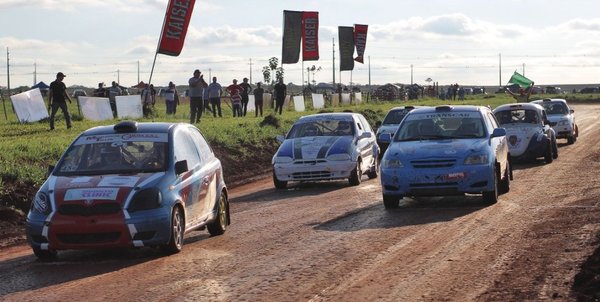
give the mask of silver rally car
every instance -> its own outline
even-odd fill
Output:
[[[565,99],[545,99],[541,100],[537,100],[530,102],[543,106],[546,112],[548,119],[551,123],[551,125],[556,134],[556,138],[563,138],[567,139],[568,144],[572,144],[576,142],[578,135],[578,127],[575,120],[574,110],[570,108]]]
[[[273,171],[273,181],[276,188],[281,189],[286,188],[289,181],[314,181],[347,179],[351,185],[359,185],[364,174],[371,178],[376,178],[378,174],[378,160],[379,149],[373,131],[363,115],[356,113],[322,113],[301,117],[292,127],[285,137],[277,136],[282,143],[272,159]]]

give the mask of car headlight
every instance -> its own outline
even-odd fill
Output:
[[[398,159],[383,159],[381,163],[381,168],[387,169],[392,168],[402,168],[403,166],[402,162]]]
[[[559,121],[557,125],[561,126],[565,126],[569,124],[569,121],[567,120],[563,120]]]
[[[35,196],[32,204],[31,211],[34,212],[41,214],[47,215],[51,213],[52,208],[49,197],[46,193],[42,192],[37,192]]]
[[[141,190],[135,194],[128,208],[128,212],[133,212],[137,211],[154,209],[160,207],[162,202],[162,195],[159,189],[155,188],[150,188]]]
[[[334,161],[348,161],[351,159],[349,154],[342,153],[340,154],[335,154],[327,156],[327,160]]]
[[[290,157],[286,156],[277,156],[273,158],[273,163],[289,163],[293,161],[294,160]]]
[[[487,154],[475,154],[467,157],[464,162],[465,165],[486,164],[489,162],[489,158]]]

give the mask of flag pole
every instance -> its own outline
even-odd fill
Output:
[[[152,77],[159,50],[163,35],[164,31],[164,28],[168,17],[170,2],[171,1],[167,2],[167,9],[165,10],[165,14],[162,26],[161,25],[161,30],[155,54],[153,62],[149,79],[148,84],[149,86],[151,83]]]

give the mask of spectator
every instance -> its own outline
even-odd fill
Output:
[[[202,111],[205,113],[210,112],[212,113],[212,111],[210,108],[209,96],[207,88],[203,88],[203,107]]]
[[[242,115],[242,107],[241,109],[242,98],[241,94],[243,89],[242,86],[238,85],[236,79],[233,79],[233,83],[226,88],[231,98],[233,114],[233,117],[237,117],[235,116],[241,117]]]
[[[98,88],[94,90],[93,95],[95,97],[107,97],[106,92],[106,88],[104,88],[104,83],[98,83]]]
[[[72,127],[67,105],[66,102],[67,99],[71,104],[72,102],[66,91],[66,86],[63,82],[63,80],[66,76],[62,72],[58,72],[56,76],[56,80],[50,84],[48,101],[51,108],[51,112],[49,120],[50,124],[50,130],[54,130],[54,125],[55,115],[59,108],[61,109],[63,114],[65,118],[67,129],[69,129]]]
[[[176,113],[176,105],[177,107],[176,98],[178,101],[177,92],[177,91],[173,82],[169,82],[168,87],[165,91],[164,94],[166,105],[166,113],[167,115]]]
[[[520,88],[519,89],[517,93],[513,93],[510,89],[506,88],[506,93],[512,96],[519,103],[521,103],[528,102],[534,83],[533,81],[532,84],[527,88],[526,89]]]
[[[116,96],[118,96],[122,95],[122,91],[115,81],[112,81],[111,87],[108,90],[108,95],[111,108],[114,117],[118,116],[117,115],[116,102]]]
[[[203,89],[207,87],[208,85],[201,74],[200,70],[196,69],[193,74],[193,77],[188,80],[189,87],[188,94],[190,98],[190,124],[199,123],[202,115],[202,110],[203,102],[202,98],[203,94]]]
[[[240,94],[242,99],[241,98],[241,103],[243,116],[246,116],[247,112],[247,107],[249,100],[249,95],[252,91],[252,87],[251,86],[248,82],[248,78],[243,78],[243,82],[238,86],[242,86],[242,90]]]
[[[259,117],[258,116],[260,110],[260,115],[262,118],[263,114],[263,100],[264,90],[261,86],[261,82],[257,83],[257,87],[253,92],[255,99],[255,117]]]
[[[283,82],[283,78],[280,78],[277,84],[275,84],[274,89],[275,98],[276,102],[275,111],[277,113],[279,109],[279,114],[281,115],[282,114],[282,110],[287,93],[287,87]]]
[[[221,104],[222,87],[217,81],[217,77],[213,77],[212,82],[212,83],[208,85],[208,94],[209,98],[212,108],[213,116],[216,117],[217,113],[217,109],[219,117],[222,117]]]
[[[152,88],[150,84],[145,84],[145,88],[142,91],[141,96],[143,108],[143,117],[148,118],[152,116],[154,104],[155,104],[155,96],[152,92]]]

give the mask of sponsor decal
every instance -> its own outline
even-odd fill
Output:
[[[126,134],[117,134],[99,135],[83,136],[77,139],[75,145],[95,144],[100,143],[107,143],[111,142],[115,143],[132,142],[168,142],[168,133],[128,133]]]
[[[117,195],[119,191],[119,188],[88,188],[84,189],[70,189],[66,191],[64,199],[66,201],[81,200],[85,200],[86,204],[91,202],[93,200],[116,200]]]
[[[443,113],[431,113],[415,114],[407,116],[407,120],[424,120],[450,118],[473,118],[478,119],[482,116],[477,112],[445,112]]]
[[[92,179],[92,177],[77,177],[73,179],[72,179],[70,183],[73,184],[83,184],[90,183],[90,182]]]
[[[98,185],[100,187],[134,187],[138,181],[139,181],[140,177],[134,176],[107,176],[102,179]]]

